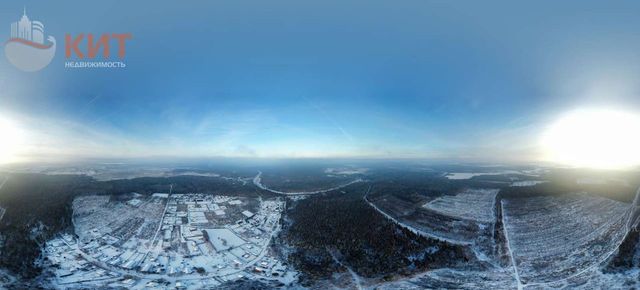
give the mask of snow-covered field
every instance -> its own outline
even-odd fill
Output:
[[[419,208],[413,213],[401,219],[408,224],[420,230],[448,240],[463,244],[482,244],[482,247],[486,253],[491,242],[490,240],[495,222],[494,204],[496,195],[499,190],[493,189],[469,189],[454,195],[442,196],[431,201]]]
[[[556,196],[547,196],[501,199],[503,233],[491,231],[491,240],[481,239],[487,232],[479,231],[475,243],[469,244],[479,258],[480,266],[471,263],[468,267],[436,269],[411,277],[379,285],[378,289],[569,289],[630,289],[638,287],[638,270],[634,269],[620,272],[602,272],[604,268],[617,251],[628,230],[626,226],[632,209],[629,204],[583,193],[575,193]],[[413,227],[428,236],[434,234],[447,236],[447,240],[459,241],[467,237],[458,229],[469,225],[460,222],[471,219],[480,220],[491,216],[483,210],[489,202],[468,192],[464,192],[455,196],[444,196],[427,203],[424,208],[441,216],[421,215],[427,219],[419,220],[393,216],[394,212],[387,213],[378,208],[384,215],[406,227]],[[481,255],[492,252],[491,248],[483,247],[489,240],[495,248],[504,245],[502,252],[509,256],[505,261],[501,255]],[[442,224],[449,225],[450,231],[440,228]],[[474,203],[485,205],[474,208]],[[503,235],[503,240],[497,235]]]
[[[525,170],[497,170],[493,171],[489,170],[480,172],[448,172],[444,174],[444,178],[445,177],[452,180],[457,180],[470,179],[476,176],[493,176],[509,174],[513,174],[524,175],[532,177],[539,177],[549,171],[547,169],[539,168],[535,169]]]
[[[328,168],[323,171],[327,174],[334,175],[346,175],[363,174],[367,172],[369,170],[366,168],[357,168],[345,167],[343,168]]]
[[[359,178],[353,180],[347,183],[337,186],[325,189],[313,191],[293,192],[285,192],[272,189],[268,187],[262,183],[262,172],[259,172],[253,179],[254,185],[261,189],[266,190],[273,193],[285,195],[289,196],[293,196],[310,195],[323,193],[332,191],[337,190],[356,183],[363,182],[363,180]]]
[[[441,214],[462,219],[472,220],[487,223],[492,223],[495,218],[494,213],[494,204],[496,195],[499,191],[496,189],[470,189],[455,195],[448,195],[437,198],[427,203],[423,207],[425,208]]]
[[[512,183],[511,186],[516,187],[534,186],[538,184],[540,184],[545,182],[547,181],[531,180],[526,180],[524,181],[517,181]]]
[[[421,235],[455,244],[471,246],[478,258],[483,259],[494,255],[493,244],[493,239],[495,223],[495,200],[498,189],[468,189],[455,195],[442,196],[422,205],[416,205],[397,200],[389,195],[369,204],[378,211],[395,222]]]
[[[449,179],[454,180],[470,179],[475,176],[490,175],[494,175],[490,173],[448,173],[444,176]]]
[[[580,194],[540,197],[520,199],[503,200],[503,212],[510,243],[521,279],[525,284],[546,283],[560,280],[579,274],[597,266],[612,254],[626,234],[625,227],[629,205],[609,199]]]

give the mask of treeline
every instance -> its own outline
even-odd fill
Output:
[[[576,186],[575,182],[544,182],[546,183],[541,183],[531,186],[524,186],[518,187],[518,186],[502,188],[498,194],[498,199],[503,198],[525,198],[539,196],[555,196],[579,191],[579,187]]]
[[[284,227],[285,240],[295,249],[288,259],[305,274],[306,282],[329,277],[337,268],[329,251],[339,254],[340,262],[349,266],[360,275],[366,277],[384,277],[388,279],[397,275],[406,275],[414,272],[469,261],[469,256],[465,248],[451,245],[419,236],[391,222],[363,201],[363,196],[368,186],[360,184],[348,187],[345,194],[337,192],[316,196],[299,201],[288,210],[288,215],[292,222]]]
[[[114,194],[134,192],[142,194],[150,194],[160,192],[167,193],[172,186],[172,193],[198,193],[221,194],[248,195],[255,196],[257,190],[250,183],[244,184],[236,180],[223,179],[218,177],[198,176],[193,176],[183,175],[185,176],[165,177],[145,177],[130,179],[120,179],[96,183],[98,193]]]
[[[248,196],[268,196],[274,194],[259,190],[249,183],[243,186],[241,182],[214,177],[199,176],[151,177],[106,181],[96,181],[90,177],[77,175],[12,174],[11,174],[8,180],[0,191],[0,206],[6,209],[4,217],[0,222],[0,268],[5,268],[24,279],[28,280],[39,275],[42,270],[34,263],[41,254],[41,246],[59,232],[67,230],[71,231],[72,202],[75,197],[82,194],[105,194],[118,195],[131,193],[150,194],[157,192],[168,192],[173,185],[173,193],[203,193]]]
[[[285,192],[308,191],[322,190],[335,187],[349,182],[357,178],[356,176],[327,176],[324,172],[320,171],[302,170],[297,172],[295,171],[287,171],[283,174],[280,169],[279,171],[264,172],[261,177],[263,184],[272,189]]]
[[[370,199],[373,200],[384,195],[394,195],[396,198],[410,202],[417,202],[425,196],[435,196],[449,194],[453,194],[464,188],[464,184],[443,178],[431,177],[421,177],[407,175],[407,176],[385,179],[380,179],[374,182],[373,190],[370,195]]]
[[[499,198],[523,198],[537,196],[555,196],[570,193],[577,193],[584,192],[624,202],[631,202],[635,196],[636,188],[620,182],[613,182],[601,184],[579,184],[573,179],[555,179],[549,182],[540,183],[533,186],[511,187],[505,187],[500,190]]]
[[[60,231],[70,226],[71,222],[71,202],[74,196],[78,194],[93,181],[89,177],[69,175],[52,176],[37,174],[12,174],[0,192],[0,205],[7,210],[0,224],[0,233],[2,240],[0,247],[0,266],[25,278],[32,278],[40,274],[40,269],[34,265],[34,261],[40,256],[40,248],[47,240]]]
[[[609,273],[614,272],[625,271],[630,269],[637,265],[639,259],[636,255],[638,244],[640,241],[640,231],[636,228],[634,228],[626,235],[617,252],[608,262],[604,268],[604,272]]]

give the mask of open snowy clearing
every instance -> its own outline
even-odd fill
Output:
[[[470,189],[455,195],[448,195],[437,198],[425,204],[424,208],[428,209],[441,214],[458,218],[490,223],[495,219],[494,211],[493,211],[496,194],[498,193],[498,189]]]
[[[615,250],[626,234],[625,225],[627,221],[629,205],[609,199],[582,194],[570,194],[572,195],[539,197],[503,200],[503,212],[511,250],[519,273],[524,284],[547,283],[567,278],[597,266]]]

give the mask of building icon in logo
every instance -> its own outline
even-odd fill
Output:
[[[55,55],[56,43],[55,38],[49,35],[45,42],[44,24],[40,21],[30,20],[26,14],[26,7],[20,20],[11,24],[11,37],[5,44],[5,54],[10,63],[23,71],[32,72],[40,70],[48,65]]]

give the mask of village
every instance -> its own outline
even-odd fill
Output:
[[[240,279],[262,279],[288,284],[295,281],[297,273],[274,255],[269,246],[271,239],[280,229],[280,218],[284,209],[284,200],[225,196],[221,195],[158,193],[148,196],[133,193],[123,198],[104,195],[81,196],[75,199],[73,219],[76,235],[63,234],[47,242],[45,252],[46,260],[54,266],[57,285],[62,288],[88,287],[102,285],[135,289],[197,289],[217,286],[223,283]]]

